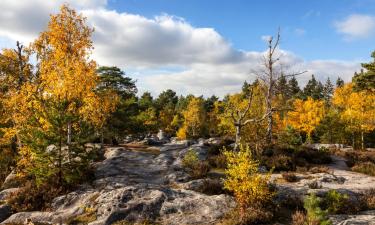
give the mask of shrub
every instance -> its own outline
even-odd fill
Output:
[[[305,159],[308,163],[317,164],[327,164],[332,162],[332,160],[330,156],[330,152],[322,149],[323,150],[319,150],[308,148],[303,148],[295,152],[295,158],[301,158]]]
[[[209,163],[211,166],[212,167],[216,168],[225,169],[226,167],[226,159],[225,155],[221,154],[213,156],[210,156],[208,159]]]
[[[192,178],[196,179],[206,177],[210,169],[208,162],[204,161],[199,161],[198,163],[193,166],[189,172],[192,177]]]
[[[322,202],[323,208],[327,209],[329,213],[333,214],[337,214],[346,213],[348,210],[347,206],[349,205],[349,198],[347,194],[342,194],[338,192],[335,190],[331,190],[329,191],[328,191]]]
[[[329,173],[332,171],[326,166],[315,166],[317,167],[313,167],[309,169],[309,172],[314,173]]]
[[[194,150],[190,149],[185,155],[182,161],[182,163],[183,167],[187,170],[191,177],[195,179],[197,178],[201,178],[206,176],[210,169],[208,162],[204,161],[200,161],[197,154]]]
[[[307,221],[306,214],[304,212],[297,210],[292,216],[292,225],[306,225],[306,219]]]
[[[264,157],[262,160],[265,165],[267,168],[268,169],[273,169],[276,171],[290,171],[294,169],[292,157],[285,155],[280,154],[282,155],[274,155],[270,157]]]
[[[324,225],[328,225],[332,224],[330,220],[328,218],[328,214],[326,210],[322,210],[320,207],[321,201],[321,199],[314,194],[309,194],[311,195],[307,197],[304,202],[304,207],[307,213],[307,220],[308,224]]]
[[[361,163],[354,165],[351,169],[352,171],[365,174],[372,176],[375,176],[375,164],[371,162],[363,162],[365,163]]]
[[[248,146],[246,147],[240,146],[240,150],[238,152],[230,151],[224,151],[224,155],[226,156],[227,164],[227,168],[225,171],[226,178],[224,181],[224,188],[232,192],[236,199],[241,221],[246,220],[246,213],[251,206],[254,209],[261,209],[271,202],[274,193],[270,191],[268,184],[270,178],[270,174],[263,176],[258,172],[259,162],[253,159],[251,152]]]
[[[220,180],[216,179],[205,179],[203,182],[203,184],[199,189],[198,191],[205,194],[210,195],[216,195],[225,193],[225,191],[223,188],[223,184]]]
[[[285,181],[290,182],[297,182],[298,180],[298,178],[295,173],[288,172],[286,173],[282,173],[282,176]]]
[[[271,221],[273,214],[269,211],[263,209],[255,208],[248,208],[243,214],[241,213],[237,210],[233,210],[229,212],[220,224],[223,225],[252,225],[263,224]]]
[[[27,211],[35,211],[48,209],[53,199],[58,196],[65,193],[62,187],[59,187],[52,182],[51,182],[38,186],[32,181],[27,181],[24,186],[15,192],[10,195],[8,202],[14,211],[18,212]]]
[[[371,189],[369,190],[363,191],[360,196],[360,199],[364,206],[364,209],[362,210],[371,210],[375,209],[375,189]]]
[[[186,153],[182,161],[182,165],[187,168],[190,168],[195,166],[199,161],[198,155],[197,155],[196,151],[192,150],[194,149],[189,149]]]
[[[281,132],[278,136],[278,140],[279,144],[284,145],[291,148],[295,148],[303,143],[302,141],[302,137],[301,137],[299,132],[294,129],[290,126],[287,126],[285,130]]]
[[[322,188],[322,185],[316,180],[315,180],[311,181],[311,182],[307,184],[310,189],[318,189]]]

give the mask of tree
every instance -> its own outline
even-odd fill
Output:
[[[221,116],[221,120],[220,125],[225,132],[230,134],[234,134],[235,140],[235,145],[234,149],[238,150],[242,138],[243,128],[252,124],[258,124],[262,122],[267,118],[268,114],[265,113],[266,109],[264,98],[264,88],[259,81],[255,81],[254,83],[250,85],[248,93],[250,93],[247,97],[242,93],[230,95],[224,100],[223,112]]]
[[[153,107],[153,98],[150,92],[144,92],[140,98],[139,99],[138,103],[140,108],[143,110]]]
[[[324,88],[321,82],[316,80],[314,75],[313,74],[311,78],[308,82],[304,88],[303,93],[305,99],[307,99],[309,97],[313,98],[315,100],[319,100],[323,98],[323,90]]]
[[[117,95],[119,97],[115,100],[118,102],[116,109],[111,113],[107,122],[102,126],[101,133],[101,143],[108,142],[116,143],[118,138],[123,135],[130,132],[138,132],[139,128],[136,123],[134,118],[138,113],[138,108],[136,96],[137,90],[135,83],[130,77],[125,76],[125,73],[120,69],[116,67],[111,67],[103,66],[98,68],[96,72],[99,76],[99,81],[97,87],[97,92],[104,96],[108,96],[108,93],[112,93]],[[104,106],[106,104],[101,104]],[[98,108],[103,108],[99,106]]]
[[[298,82],[295,76],[294,76],[288,81],[289,91],[290,95],[293,97],[297,97],[299,96],[301,92],[300,88],[298,84]]]
[[[333,104],[341,110],[341,119],[347,123],[348,127],[353,133],[353,149],[355,146],[355,132],[359,133],[361,138],[361,148],[364,149],[365,148],[364,144],[364,133],[369,132],[375,129],[375,96],[374,92],[369,92],[365,90],[358,92],[354,91],[353,83],[348,83],[342,87],[335,90],[333,98]]]
[[[246,212],[250,208],[260,209],[271,201],[273,194],[267,185],[271,174],[263,175],[258,172],[259,162],[254,160],[249,147],[241,146],[238,152],[228,151],[224,151],[227,163],[227,169],[225,170],[226,178],[224,181],[224,188],[232,192],[237,202],[237,206],[240,211],[240,217],[239,219],[242,223]]]
[[[117,67],[112,67],[102,66],[97,69],[97,72],[99,76],[100,80],[98,87],[100,89],[111,90],[115,91],[118,95],[125,99],[135,95],[137,93],[137,89],[135,83],[130,77],[126,77],[124,72],[120,69]]]
[[[328,103],[329,103],[332,97],[334,88],[332,83],[331,82],[329,77],[328,77],[325,84],[323,88],[323,97],[327,104]]]
[[[190,101],[185,111],[183,111],[183,115],[184,121],[182,126],[178,132],[178,137],[183,138],[196,138],[202,135],[204,131],[205,126],[206,112],[204,106],[204,102],[202,98],[198,98],[194,97]]]
[[[172,90],[169,89],[160,93],[157,99],[155,99],[155,107],[157,111],[158,117],[158,122],[159,128],[163,130],[170,135],[175,133],[176,131],[173,127],[171,123],[173,120],[176,111],[175,111],[178,100],[178,98],[176,94],[177,93]]]
[[[287,116],[287,124],[300,131],[306,132],[307,136],[307,141],[311,143],[311,133],[321,121],[324,115],[324,102],[319,100],[315,100],[308,96],[307,100],[296,99],[294,102],[294,110],[289,112]]]
[[[278,55],[276,50],[278,49],[280,41],[280,30],[279,30],[275,39],[271,36],[268,41],[268,46],[266,54],[263,59],[264,59],[262,63],[263,67],[261,71],[257,72],[257,77],[264,85],[264,91],[266,106],[266,110],[265,114],[267,118],[267,128],[266,137],[267,143],[272,143],[272,136],[274,121],[274,113],[279,110],[274,107],[275,86],[283,73],[285,77],[291,77],[305,73],[307,71],[289,74],[285,74],[282,70],[283,70],[283,66],[280,62],[280,55]]]
[[[339,76],[336,81],[336,88],[342,87],[344,84],[344,82]]]
[[[360,70],[362,71],[359,73],[355,73],[354,78],[353,76],[354,89],[358,91],[365,90],[371,91],[374,92],[375,90],[375,51],[371,53],[371,57],[373,58],[373,62],[366,63],[362,63],[362,67],[367,71]]]
[[[19,109],[21,113],[27,113],[27,119],[24,126],[19,132],[22,137],[23,145],[20,151],[21,160],[18,161],[18,169],[27,175],[35,178],[38,183],[44,182],[55,176],[58,186],[71,183],[78,179],[82,179],[81,169],[88,164],[89,158],[82,145],[89,132],[90,127],[101,127],[105,120],[107,115],[113,111],[116,103],[112,100],[117,96],[110,93],[103,94],[96,91],[99,79],[96,73],[96,63],[89,59],[92,48],[92,42],[90,38],[93,30],[86,25],[84,18],[73,10],[63,5],[59,14],[52,15],[46,31],[42,32],[39,37],[32,45],[32,51],[36,54],[37,64],[37,70],[34,82],[25,85],[21,91],[24,97],[18,99]]]

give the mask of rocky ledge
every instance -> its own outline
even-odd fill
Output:
[[[92,185],[87,185],[76,191],[54,199],[51,212],[22,212],[11,215],[8,219],[1,216],[9,213],[9,206],[0,207],[0,218],[4,221],[0,224],[22,224],[28,222],[43,224],[75,224],[74,221],[83,216],[91,218],[88,224],[93,225],[112,224],[117,221],[125,220],[132,223],[145,221],[153,221],[163,224],[212,224],[226,214],[235,204],[233,198],[227,195],[207,195],[188,189],[191,185],[184,185],[189,180],[189,176],[182,170],[181,160],[188,149],[194,149],[203,160],[206,156],[207,148],[204,144],[195,144],[188,147],[189,143],[169,143],[159,147],[143,148],[116,147],[106,148],[103,161],[96,164],[95,180]],[[7,193],[15,189],[7,189],[0,193],[0,201],[6,197]]]

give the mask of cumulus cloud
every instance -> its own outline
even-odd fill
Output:
[[[250,81],[255,79],[253,72],[259,70],[264,52],[253,52],[236,49],[221,35],[214,28],[206,28],[194,27],[182,18],[169,15],[160,15],[153,18],[147,18],[143,16],[106,9],[106,0],[82,0],[78,1],[66,0],[47,1],[43,0],[1,0],[0,5],[0,43],[7,43],[12,40],[30,41],[37,36],[40,31],[44,30],[48,22],[49,14],[57,12],[61,4],[65,2],[76,8],[88,18],[88,23],[95,28],[93,57],[101,65],[114,65],[133,72],[128,74],[137,78],[139,90],[151,90],[155,95],[167,88],[171,88],[182,94],[192,93],[198,95],[203,94],[207,96],[214,94],[220,96],[240,90],[242,84],[244,80]],[[312,61],[307,61],[291,52],[279,49],[278,53],[283,56],[281,64],[286,71],[297,71],[308,70],[307,74],[299,78],[303,85],[313,72],[319,78],[324,79],[328,76],[334,77],[338,75],[348,80],[359,67],[359,63],[353,62],[320,60]],[[268,39],[269,35],[261,38]]]
[[[336,28],[337,32],[344,34],[344,36],[346,40],[350,40],[360,38],[366,38],[374,34],[375,28],[375,16],[366,15],[358,14],[353,14],[340,21],[336,21],[334,24]]]

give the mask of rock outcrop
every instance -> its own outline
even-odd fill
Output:
[[[188,189],[189,185],[185,185],[187,189],[183,189],[184,185],[175,185],[189,180],[189,175],[181,168],[181,159],[189,149],[194,149],[203,160],[207,155],[207,147],[198,144],[188,147],[185,142],[179,144],[168,144],[161,146],[159,150],[152,148],[138,148],[130,149],[126,147],[107,148],[104,155],[105,159],[95,164],[96,170],[95,175],[96,179],[91,186],[87,186],[63,196],[54,199],[51,212],[21,212],[12,215],[0,224],[21,224],[27,221],[45,224],[66,224],[81,216],[90,214],[90,221],[86,224],[97,225],[105,225],[124,220],[131,222],[154,221],[163,224],[210,224],[222,217],[235,205],[233,198],[226,195],[207,195]],[[0,207],[0,217],[2,211]]]

